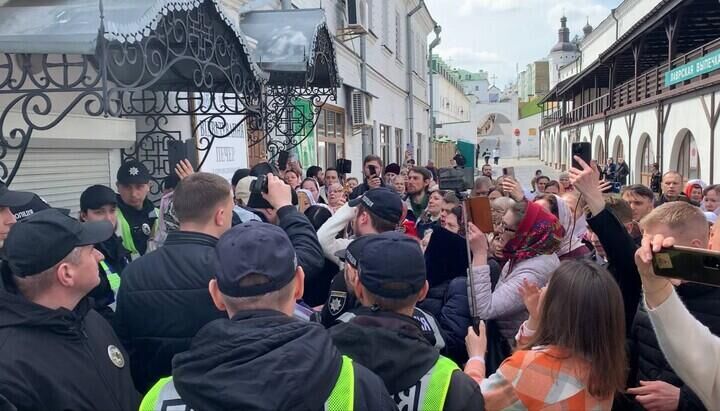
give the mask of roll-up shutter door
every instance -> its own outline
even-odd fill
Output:
[[[79,209],[79,201],[81,193],[88,187],[95,184],[110,185],[111,180],[109,159],[110,151],[106,149],[87,149],[29,148],[15,177],[11,184],[11,189],[36,193],[53,207],[71,209],[71,216],[77,216]],[[9,151],[5,163],[9,166],[14,164],[18,153]]]

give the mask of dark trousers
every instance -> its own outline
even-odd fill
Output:
[[[497,165],[498,165],[499,159],[499,157],[494,157],[494,164]]]
[[[485,164],[488,165],[490,160],[490,159],[489,155],[488,157],[484,157],[485,161]]]

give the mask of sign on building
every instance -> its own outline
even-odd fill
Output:
[[[665,73],[665,86],[668,87],[716,70],[720,68],[720,49],[681,66],[675,68]]]
[[[248,167],[247,143],[247,135],[246,126],[243,122],[244,117],[240,115],[223,115],[225,125],[220,119],[208,120],[202,123],[197,130],[197,140],[201,146],[207,143],[203,141],[214,141],[208,152],[205,161],[201,167],[201,171],[217,174],[230,180],[237,169]],[[223,135],[232,130],[231,134],[226,137],[212,139],[212,135]],[[221,94],[215,94],[216,104],[222,104],[222,98]],[[197,121],[200,122],[209,116],[197,116]],[[208,94],[203,93],[203,99],[210,99]],[[199,155],[201,160],[205,153],[201,151]]]

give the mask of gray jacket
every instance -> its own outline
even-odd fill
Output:
[[[508,273],[510,264],[506,262],[494,291],[491,289],[490,269],[488,265],[473,267],[472,272],[473,277],[474,295],[478,310],[478,314],[481,319],[493,319],[497,321],[501,334],[509,340],[513,340],[522,323],[529,317],[521,295],[519,289],[525,279],[542,287],[546,285],[555,269],[561,264],[556,254],[538,256],[515,264],[512,271]]]

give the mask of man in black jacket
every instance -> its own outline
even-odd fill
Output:
[[[258,222],[250,222],[235,226],[220,238],[216,247],[218,268],[209,284],[210,295],[217,308],[227,312],[228,318],[215,320],[202,329],[193,340],[189,350],[176,356],[173,362],[172,378],[161,379],[147,394],[141,406],[142,410],[163,410],[177,407],[198,410],[294,410],[309,411],[332,410],[388,411],[397,409],[381,380],[361,365],[340,354],[323,328],[319,325],[292,318],[296,300],[303,296],[304,276],[293,246],[285,232],[276,226]]]
[[[357,297],[363,304],[362,308],[344,314],[341,319],[344,323],[330,329],[333,340],[340,351],[380,376],[400,409],[409,411],[422,410],[482,410],[484,402],[479,386],[452,361],[444,357],[424,338],[421,325],[412,317],[416,302],[426,296],[428,289],[423,253],[417,241],[401,233],[388,232],[381,234],[364,236],[351,243],[346,250],[346,282],[352,283]]]
[[[680,379],[667,362],[658,343],[653,327],[643,305],[637,311],[630,340],[630,362],[629,387],[628,392],[635,397],[634,410],[653,409],[684,410],[704,410],[705,408],[695,393]],[[703,249],[707,248],[709,237],[708,225],[703,213],[699,208],[684,202],[673,202],[659,207],[652,212],[640,223],[646,237],[659,235],[675,238],[675,245]],[[720,288],[694,283],[685,283],[673,280],[677,294],[695,318],[709,328],[713,334],[720,335]],[[695,346],[687,349],[697,349]]]
[[[219,237],[230,228],[234,204],[229,183],[222,177],[207,173],[196,173],[180,181],[174,193],[174,207],[181,229],[169,233],[164,246],[132,262],[122,273],[122,281],[117,298],[117,309],[115,319],[116,329],[131,358],[132,372],[136,387],[144,393],[158,378],[170,374],[172,356],[188,349],[192,337],[207,323],[224,315],[216,309],[207,292],[207,285],[214,273],[215,259],[214,248]]]
[[[112,236],[113,228],[109,222],[80,223],[57,210],[51,209],[36,213],[15,225],[5,243],[6,260],[3,265],[0,294],[0,395],[19,410],[137,410],[139,399],[131,378],[127,355],[109,324],[96,312],[92,310],[86,294],[99,284],[98,263],[103,256],[92,246]]]
[[[662,175],[662,194],[655,202],[655,207],[659,207],[661,205],[669,202],[680,201],[692,204],[696,206],[700,205],[691,201],[682,191],[682,182],[683,178],[681,174],[675,171],[669,171]]]
[[[278,177],[272,174],[267,174],[268,193],[251,192],[247,206],[262,216],[264,221],[278,226],[288,234],[297,254],[299,263],[305,271],[307,288],[311,289],[318,281],[323,281],[325,260],[321,246],[314,228],[306,216],[300,212],[293,204],[297,204],[297,194]]]
[[[364,181],[356,187],[350,194],[349,199],[352,200],[361,196],[367,191],[374,188],[384,187],[382,175],[383,169],[382,160],[379,156],[370,154],[363,159],[363,169]]]
[[[703,410],[702,402],[677,376],[665,360],[646,312],[639,304],[641,296],[641,284],[634,258],[637,244],[623,224],[604,204],[598,185],[598,175],[587,166],[582,170],[570,169],[572,184],[583,194],[592,215],[588,220],[588,224],[600,241],[611,272],[620,287],[625,305],[630,364],[628,383],[628,393],[636,397],[621,396],[616,399],[614,410],[628,410],[656,409],[661,405],[671,410]],[[645,235],[664,234],[672,233],[676,238],[681,238],[676,244],[705,249],[708,242],[708,226],[703,214],[698,208],[681,201],[667,204],[653,210],[642,222]],[[720,289],[697,284],[682,284],[675,289],[694,315],[715,333],[720,333]]]
[[[104,258],[100,263],[100,284],[88,295],[94,299],[93,308],[109,321],[113,321],[117,293],[121,282],[120,274],[129,263],[130,253],[123,246],[122,239],[114,233],[111,237],[101,243],[95,245],[96,249],[102,253]],[[89,186],[80,196],[80,220],[89,222],[100,221],[109,221],[117,229],[117,196],[113,190],[106,186],[100,185]]]

